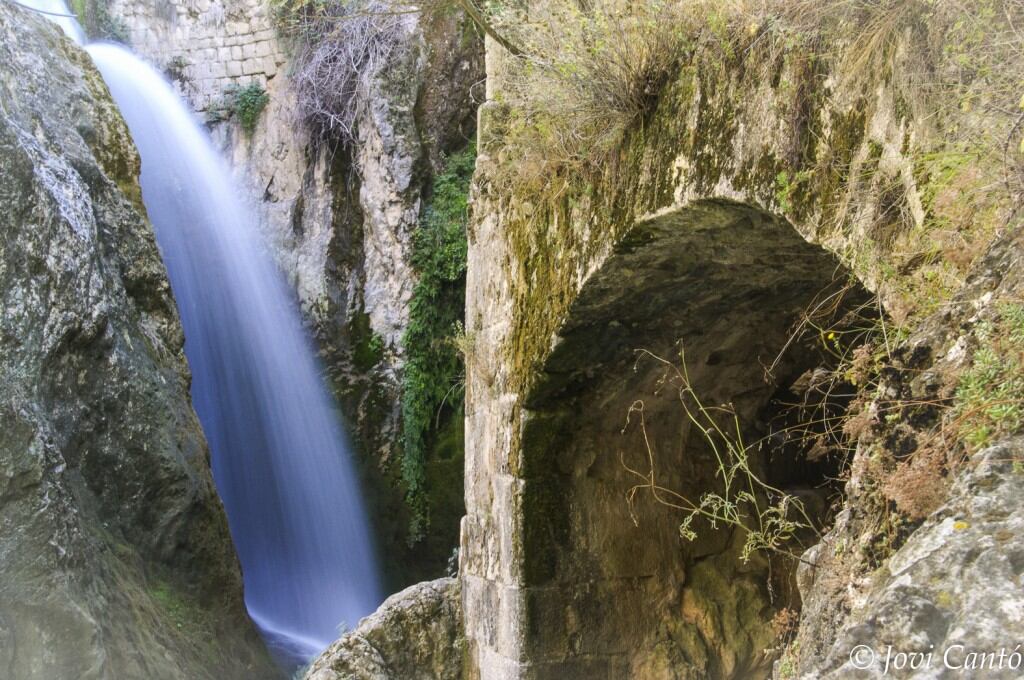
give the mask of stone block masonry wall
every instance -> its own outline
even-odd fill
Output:
[[[261,0],[188,0],[182,3],[171,0],[113,0],[110,5],[111,14],[119,18],[126,26],[131,47],[168,74],[195,110],[204,111],[217,108],[223,103],[225,92],[233,86],[244,86],[255,82],[266,88],[268,81],[278,74],[286,60],[285,52],[277,37],[269,10]]]

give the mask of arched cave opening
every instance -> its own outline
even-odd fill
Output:
[[[598,270],[588,278],[528,399],[523,437],[522,560],[526,628],[521,635],[535,678],[744,678],[770,675],[778,612],[800,607],[792,578],[797,561],[781,553],[801,553],[829,520],[842,462],[828,439],[852,396],[852,387],[832,378],[828,329],[853,343],[857,336],[854,319],[868,297],[825,250],[804,240],[790,224],[747,205],[721,200],[699,202],[636,224]],[[783,497],[803,504],[810,526],[793,530],[790,544],[751,550],[749,521],[760,532]],[[728,515],[730,503],[746,520],[735,523],[708,519]],[[729,456],[729,438],[746,462]],[[705,509],[686,523],[689,505]],[[792,507],[777,512],[776,519],[792,517]]]

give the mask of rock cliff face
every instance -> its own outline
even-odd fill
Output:
[[[139,159],[123,122],[89,57],[40,16],[6,3],[0,6],[0,221],[3,237],[0,249],[0,386],[0,620],[0,675],[11,678],[270,678],[277,674],[244,611],[241,580],[221,506],[212,484],[205,441],[190,402],[182,332],[137,182]]]
[[[393,587],[440,574],[454,545],[431,551],[407,545],[408,512],[400,479],[401,381],[405,350],[402,343],[416,273],[410,264],[411,236],[420,218],[431,174],[439,167],[441,155],[466,145],[474,126],[473,86],[482,80],[482,46],[456,13],[428,19],[408,14],[401,45],[386,68],[371,79],[368,95],[357,116],[358,142],[352,149],[317,140],[302,122],[288,75],[292,66],[288,43],[275,29],[269,6],[255,0],[217,0],[207,3],[113,0],[108,7],[132,48],[164,70],[195,109],[209,120],[214,137],[232,161],[279,266],[294,289],[321,350],[321,355],[359,454],[376,528]],[[230,118],[230,88],[251,84],[265,88],[270,100],[250,135]]]
[[[922,167],[946,131],[975,122],[968,106],[943,118],[923,114],[893,76],[866,84],[842,71],[849,66],[787,41],[777,50],[755,24],[743,26],[733,51],[696,39],[644,112],[642,129],[624,136],[608,169],[556,196],[501,181],[511,127],[503,93],[504,54],[491,45],[470,238],[467,311],[466,493],[458,580],[420,584],[396,596],[332,646],[309,670],[309,678],[636,678],[857,677],[879,673],[887,645],[915,652],[959,646],[988,653],[1024,634],[1015,589],[1023,569],[1015,495],[1022,462],[1021,441],[1010,437],[970,456],[942,428],[962,371],[1024,288],[1020,224],[996,220],[1000,205],[948,214],[958,195],[936,180],[951,169]],[[203,468],[175,466],[203,448],[190,411],[148,408],[184,396],[180,344],[161,277],[147,268],[153,245],[123,236],[127,218],[108,206],[95,214],[94,266],[61,267],[64,249],[31,265],[37,231],[18,239],[3,265],[12,317],[10,391],[3,451],[39,450],[45,465],[15,457],[1,498],[14,511],[73,528],[61,541],[34,532],[10,533],[13,547],[54,545],[53,561],[92,559],[129,586],[96,591],[140,620],[152,601],[184,626],[154,639],[173,655],[239,611],[236,597],[208,617],[184,615],[216,577],[236,581]],[[408,252],[431,167],[463,130],[465,107],[438,96],[440,81],[467,92],[478,66],[457,47],[458,29],[409,23],[406,49],[374,79],[351,150],[316,142],[295,118],[286,54],[259,4],[211,2],[114,3],[136,47],[166,68],[199,111],[216,112],[227,85],[260,84],[271,100],[250,137],[232,121],[212,123],[261,214],[270,245],[297,292],[378,490],[393,481],[403,334],[413,278]],[[727,469],[705,432],[680,411],[682,386],[736,415],[738,436],[756,442],[773,430],[781,401],[805,398],[836,342],[823,331],[857,321],[869,299],[883,347],[856,387],[844,461],[828,467],[767,437],[747,464],[772,485],[749,493],[754,504],[787,495],[803,498],[815,524],[796,560],[749,552],[741,529],[700,524],[694,541],[681,536],[679,506],[665,501],[664,488],[693,499],[718,486]],[[91,192],[104,177],[136,197],[130,165],[93,127],[48,132]],[[379,493],[374,514],[395,582],[411,576],[400,493]],[[40,276],[71,271],[84,278],[37,330],[22,327]],[[971,239],[927,232],[944,209],[940,227],[988,219],[985,254],[946,269],[936,263]],[[62,162],[15,126],[5,133],[17,159],[42,157],[31,192],[46,192]],[[79,193],[50,193],[48,219],[82,240]],[[899,498],[936,477],[955,480],[944,500],[915,517]],[[935,309],[910,316],[901,286],[945,285]],[[139,470],[117,453],[144,439],[146,455],[171,440],[176,455]],[[914,72],[907,28],[886,57],[885,74]],[[83,654],[93,665],[142,664],[152,676],[158,662],[92,648]],[[145,494],[153,474],[191,493],[187,512],[174,497]],[[821,336],[804,343],[797,332],[825,305]],[[85,588],[71,579],[51,604],[86,601]],[[144,410],[139,431],[108,432],[100,423],[135,417]],[[31,645],[8,663],[33,665],[44,647]],[[124,487],[97,482],[110,465],[131,482]],[[10,639],[25,639],[16,608],[3,629]],[[858,644],[876,656],[870,669],[855,669]],[[114,641],[126,636],[121,617],[102,630]],[[885,490],[886,478],[910,469],[901,489]],[[68,639],[92,641],[89,618]],[[91,147],[100,171],[81,159],[79,142]],[[911,465],[915,457],[935,464],[929,479]],[[777,638],[800,608],[795,638]],[[689,371],[673,373],[681,342]],[[37,333],[42,350],[12,340]],[[76,304],[115,295],[109,307]],[[40,414],[14,404],[48,404]],[[190,591],[177,574],[197,574]],[[903,327],[891,338],[886,315]],[[16,194],[11,206],[36,206]]]
[[[806,553],[797,580],[803,602],[800,625],[792,653],[777,664],[777,678],[841,678],[880,677],[888,657],[897,652],[931,657],[920,673],[981,671],[1003,678],[1014,674],[1005,657],[986,667],[985,655],[1012,654],[1021,634],[1021,598],[1015,584],[1024,572],[1020,532],[1021,510],[1018,494],[1024,457],[1019,436],[1002,439],[955,465],[955,481],[940,505],[915,524],[895,527],[906,538],[898,548],[878,559],[880,537],[869,521],[873,507],[872,457],[880,446],[928,448],[935,439],[927,412],[911,412],[888,429],[877,427],[859,436],[842,507],[830,531]],[[1020,300],[1024,291],[1024,231],[1011,228],[978,260],[964,286],[945,308],[922,321],[887,365],[880,391],[927,404],[942,394],[949,375],[957,376],[970,359],[969,350],[983,344],[998,307],[994,300]],[[928,477],[916,477],[910,484],[927,488]],[[889,675],[899,671],[909,676],[906,667],[890,666]],[[1001,361],[1014,361],[1009,353]]]
[[[929,518],[875,576],[871,584],[859,587],[858,597],[847,617],[835,616],[835,585],[818,582],[818,576],[805,572],[806,606],[810,609],[802,635],[812,644],[802,655],[800,678],[881,677],[887,668],[893,676],[910,668],[893,654],[914,654],[924,677],[926,670],[936,671],[992,673],[993,677],[1012,677],[1016,672],[1009,658],[1016,650],[1024,604],[1018,584],[1022,573],[1024,512],[1019,501],[1024,479],[1018,467],[1024,453],[1019,437],[977,453],[973,466],[958,479],[947,502]],[[842,525],[808,556],[814,559],[834,550],[844,533]],[[836,632],[826,627],[837,619],[843,624]],[[823,574],[828,574],[827,561],[821,560]],[[994,662],[986,659],[991,653],[997,656]]]

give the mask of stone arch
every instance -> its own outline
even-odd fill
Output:
[[[821,291],[844,276],[832,254],[805,240],[789,223],[750,206],[726,200],[704,200],[635,223],[585,282],[570,310],[535,387],[525,396],[526,416],[522,432],[522,652],[532,678],[664,678],[751,677],[771,672],[762,650],[771,645],[770,619],[790,594],[769,594],[770,564],[761,556],[745,564],[738,560],[741,531],[705,531],[691,544],[678,534],[679,513],[639,496],[635,526],[623,494],[635,482],[619,459],[644,453],[637,424],[623,430],[630,404],[643,397],[647,430],[656,452],[663,483],[694,498],[714,485],[716,467],[701,438],[687,428],[675,394],[657,393],[665,368],[652,361],[638,362],[634,350],[642,348],[664,357],[678,356],[677,343],[684,345],[693,386],[711,404],[732,403],[745,424],[755,430],[777,386],[767,379],[765,369],[780,353],[798,316]],[[814,364],[814,358],[792,351],[773,374],[791,378]]]

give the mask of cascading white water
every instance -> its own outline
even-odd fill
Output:
[[[35,10],[58,25],[66,35],[79,44],[85,44],[85,33],[63,0],[15,0],[16,3]]]
[[[156,233],[184,326],[187,356],[193,373],[192,398],[211,448],[214,477],[228,516],[231,533],[242,564],[247,608],[274,652],[290,662],[305,661],[324,649],[338,634],[340,625],[353,626],[381,602],[381,590],[368,524],[338,414],[323,383],[312,345],[301,325],[299,313],[269,255],[260,247],[253,219],[208,138],[167,81],[132,53],[114,44],[96,43],[86,46],[122,112],[141,155],[143,199]]]

